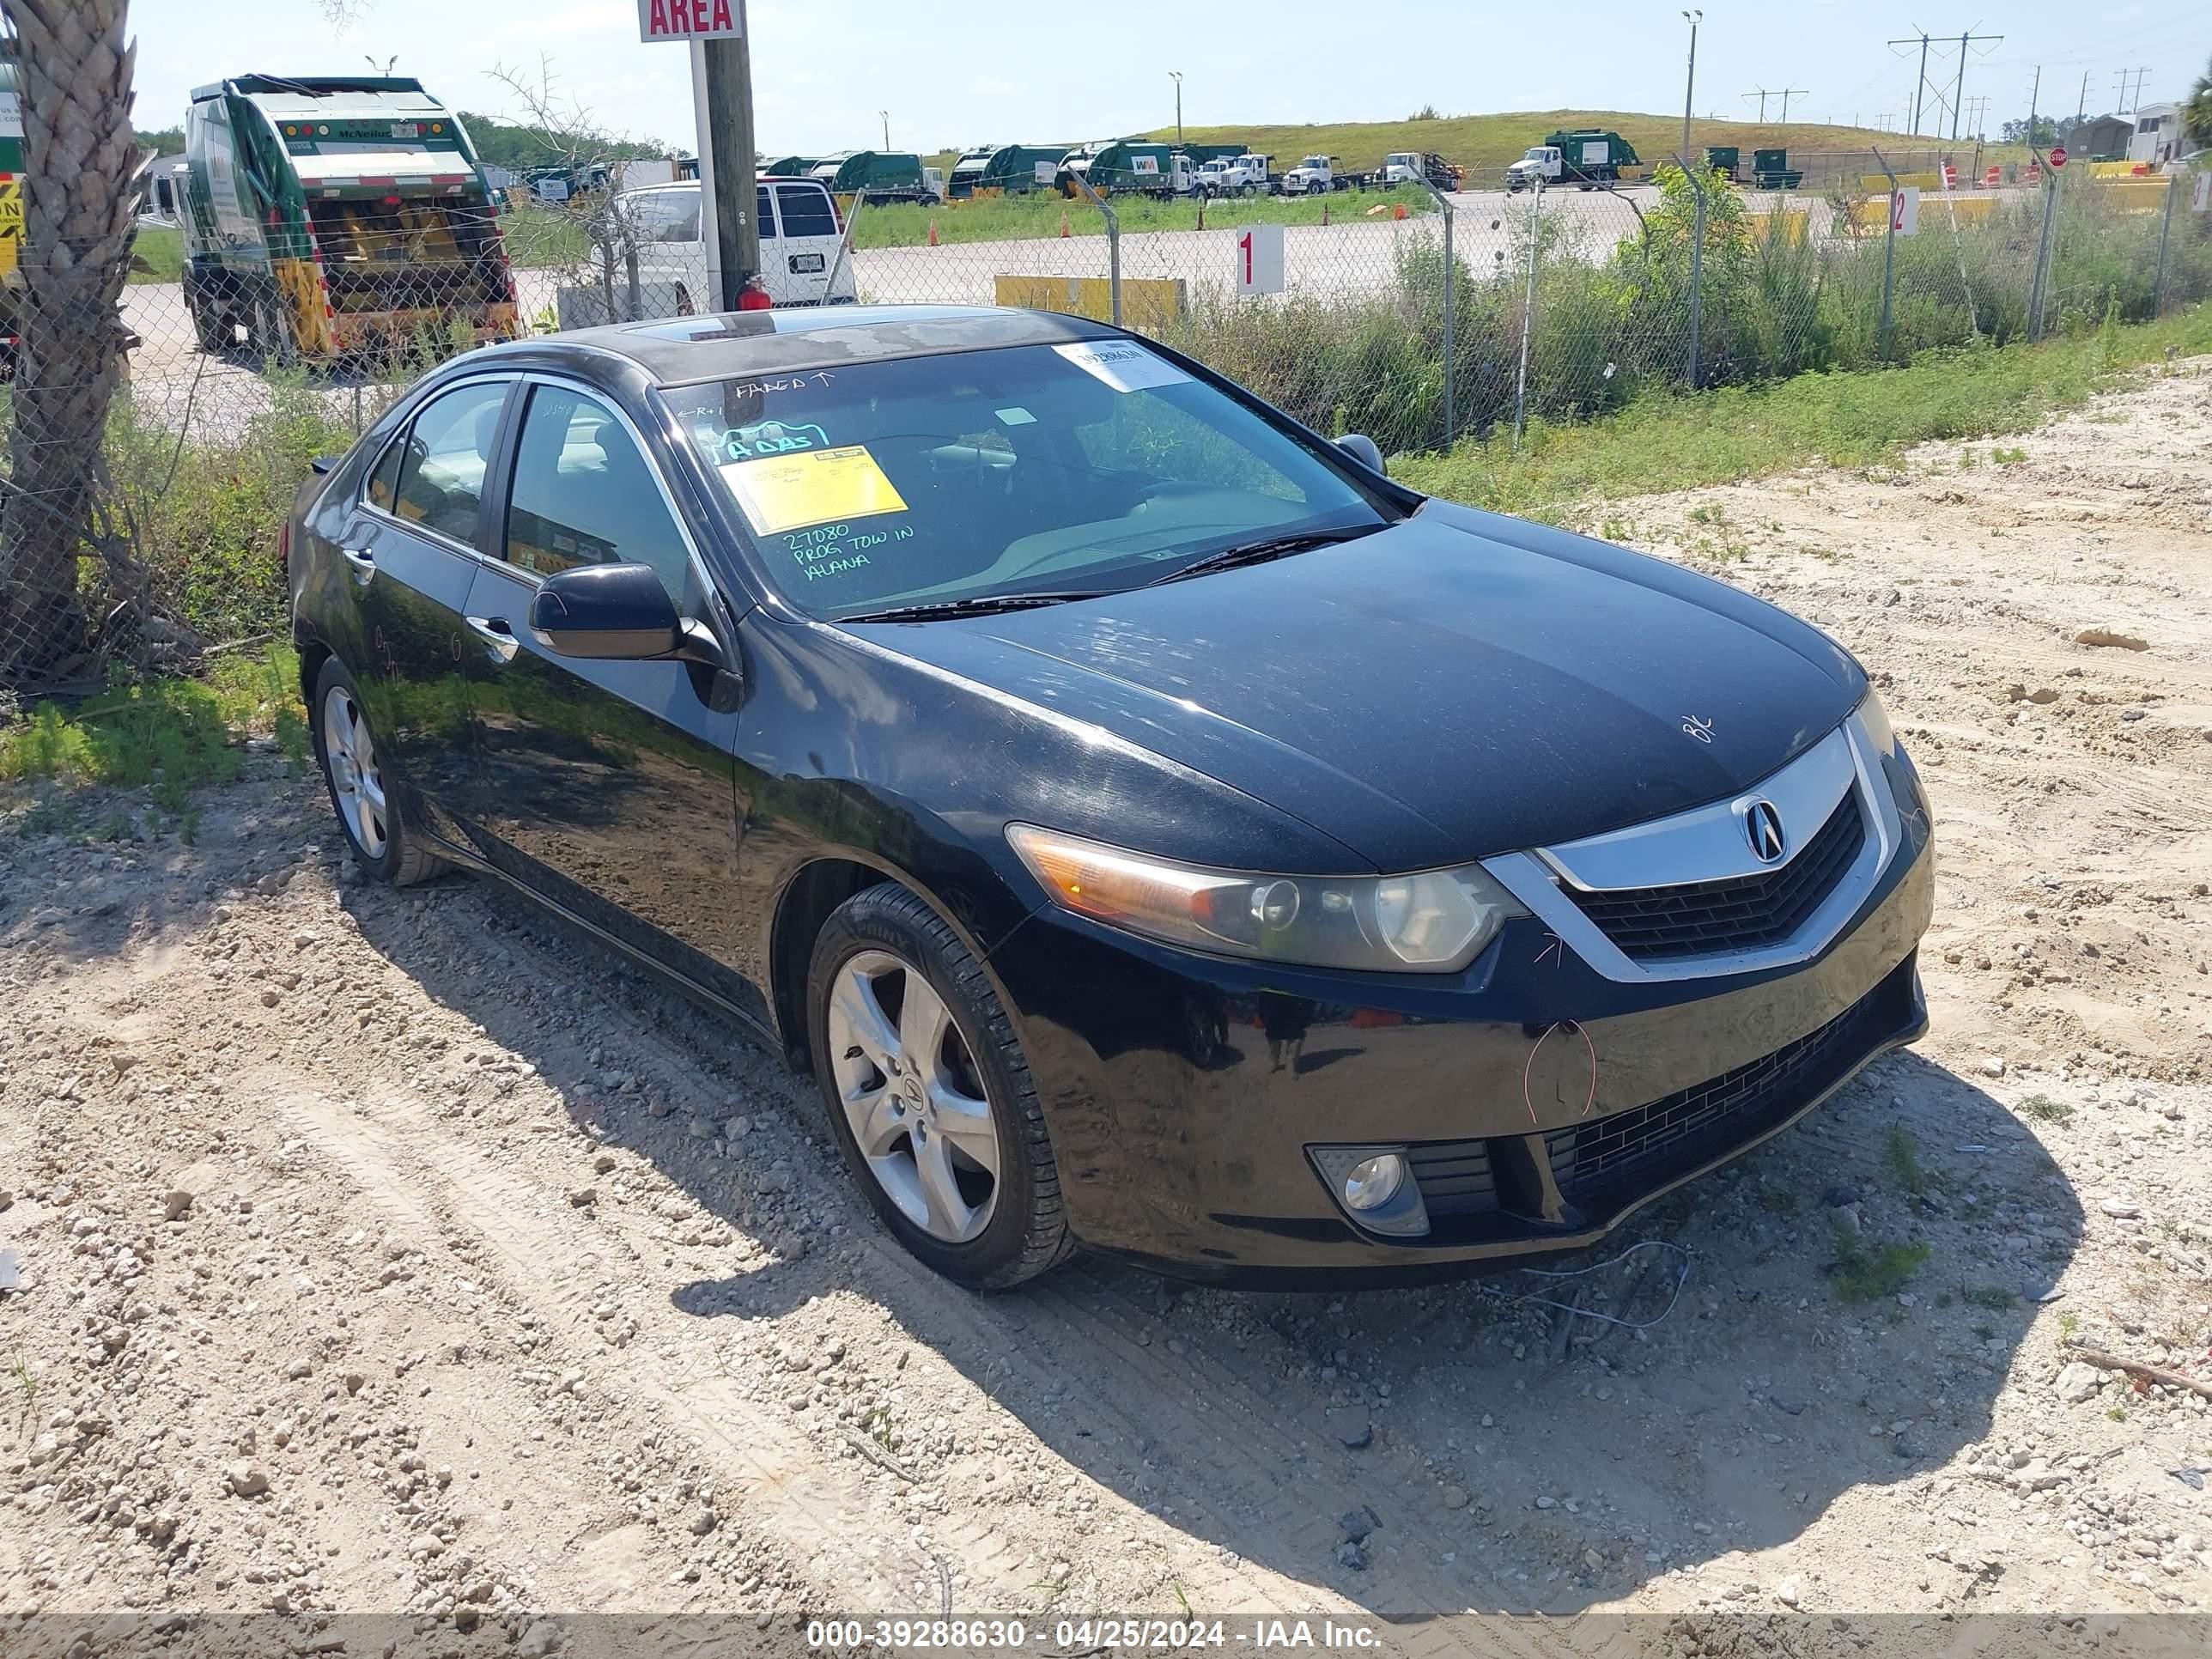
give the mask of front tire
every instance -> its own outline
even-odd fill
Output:
[[[809,1036],[830,1128],[851,1170],[883,1221],[911,1254],[941,1274],[977,1289],[1006,1289],[1052,1268],[1073,1252],[1056,1169],[1036,1091],[1012,1021],[981,965],[948,925],[915,895],[892,884],[866,888],[832,913],[814,945],[808,984]]]
[[[385,772],[354,677],[335,656],[326,659],[317,678],[310,714],[315,757],[324,775],[331,803],[355,860],[370,877],[400,887],[431,880],[451,866],[425,848],[398,808],[402,787]]]

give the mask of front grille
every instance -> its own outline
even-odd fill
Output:
[[[1554,1178],[1568,1195],[1632,1178],[1647,1187],[1678,1170],[1693,1167],[1789,1116],[1832,1081],[1845,1063],[1862,1056],[1887,1015],[1882,986],[1825,1025],[1750,1063],[1647,1105],[1550,1132],[1546,1138]]]
[[[1666,960],[1767,946],[1791,939],[1828,896],[1864,847],[1865,828],[1856,791],[1848,791],[1828,820],[1785,866],[1756,875],[1667,886],[1591,892],[1563,886],[1563,890],[1625,955],[1636,961]]]

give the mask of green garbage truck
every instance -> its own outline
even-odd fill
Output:
[[[1549,187],[1571,183],[1584,191],[1620,180],[1625,169],[1641,166],[1634,148],[1620,133],[1610,130],[1556,131],[1505,170],[1505,185],[1510,192],[1532,187],[1540,182]]]
[[[809,170],[810,176],[826,185],[838,199],[841,209],[848,211],[855,197],[873,206],[903,202],[938,205],[937,194],[929,188],[919,154],[860,149],[823,157]]]
[[[1054,189],[1060,164],[1070,148],[1065,144],[1042,146],[1011,144],[978,147],[959,156],[945,190],[951,199],[971,199],[1023,194]]]
[[[300,77],[246,74],[197,88],[186,115],[184,298],[200,349],[211,352],[232,346],[240,328],[265,359],[328,358],[407,343],[426,333],[480,343],[519,337],[518,297],[486,179],[460,122],[416,79],[388,76]]]

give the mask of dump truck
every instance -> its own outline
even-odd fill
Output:
[[[854,198],[872,205],[917,202],[936,206],[939,198],[929,190],[918,153],[860,150],[823,157],[810,169],[807,174],[826,185],[848,212]]]
[[[1583,191],[1620,180],[1623,168],[1639,165],[1639,159],[1632,146],[1615,131],[1591,129],[1554,132],[1506,169],[1505,182],[1509,192],[1531,187],[1540,181],[1550,186],[1572,183]]]
[[[1350,174],[1338,174],[1334,168],[1335,157],[1323,155],[1309,155],[1283,175],[1279,185],[1284,195],[1321,194],[1348,189],[1352,182]]]
[[[1382,167],[1370,173],[1358,174],[1353,182],[1360,190],[1387,190],[1425,183],[1440,191],[1455,191],[1460,189],[1464,170],[1445,160],[1437,153],[1396,152],[1386,155]]]
[[[461,123],[416,80],[404,77],[297,77],[248,74],[197,88],[185,118],[185,301],[200,349],[212,352],[234,345],[240,328],[264,358],[329,357],[408,342],[426,332],[481,343],[519,337],[518,299],[489,189]]]
[[[951,200],[1024,194],[1053,188],[1069,145],[1010,145],[980,146],[963,154],[956,163],[945,191]]]

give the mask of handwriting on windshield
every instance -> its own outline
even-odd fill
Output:
[[[798,561],[808,582],[843,574],[869,565],[868,551],[890,544],[912,540],[915,532],[910,526],[900,526],[854,532],[849,525],[842,523],[813,527],[781,537],[787,550]]]
[[[803,390],[810,387],[828,386],[834,377],[831,372],[824,370],[791,378],[769,379],[734,383],[726,389],[726,393],[740,396],[750,394]]]

